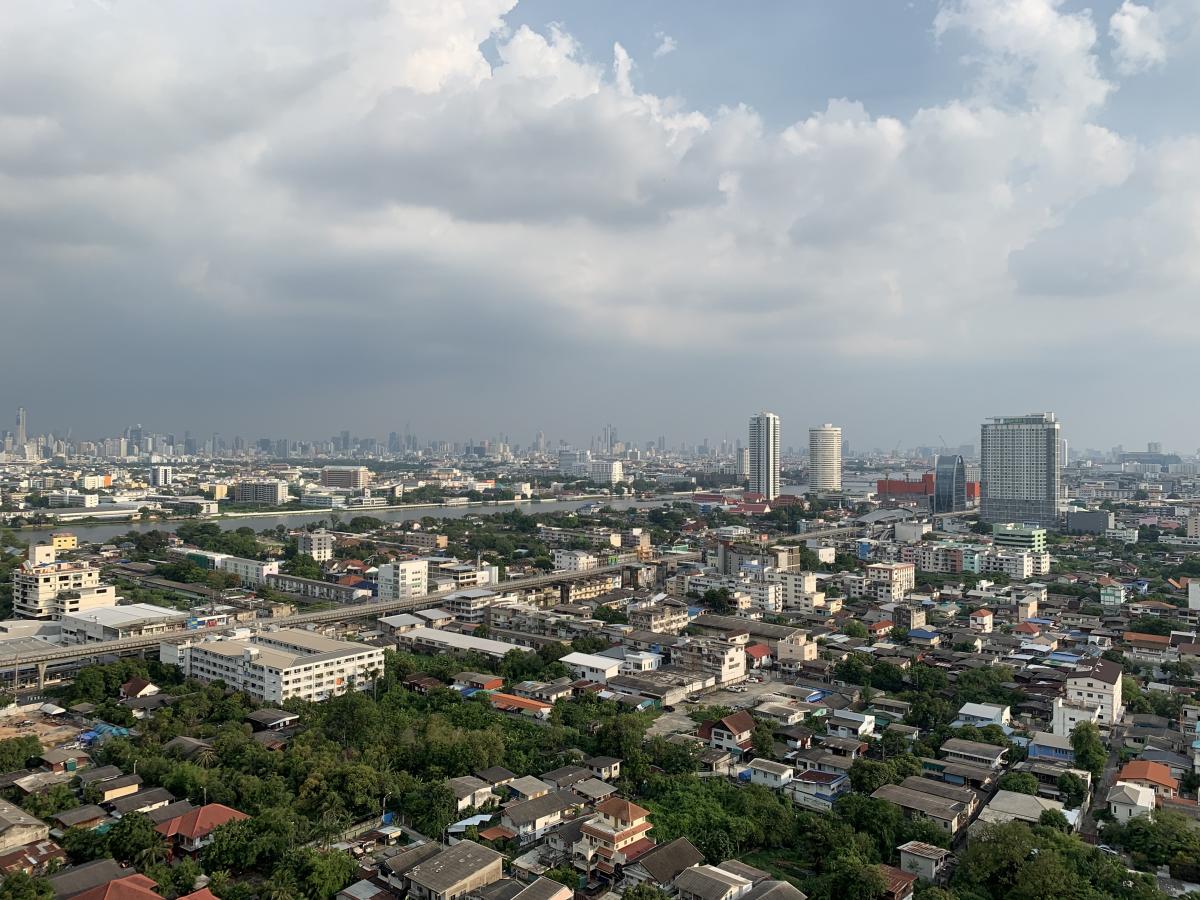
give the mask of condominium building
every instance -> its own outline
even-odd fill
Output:
[[[234,484],[233,489],[233,500],[238,503],[250,503],[276,506],[287,504],[289,497],[287,483],[277,479],[254,479],[241,481]]]
[[[1045,528],[1013,523],[995,523],[992,528],[993,542],[998,547],[1023,552],[1040,554],[1047,552],[1047,532]]]
[[[615,485],[621,483],[624,479],[623,463],[618,460],[593,460],[589,465],[589,477],[592,482],[602,484]]]
[[[902,600],[915,589],[916,577],[916,567],[910,562],[885,562],[868,565],[862,575],[847,575],[844,580],[848,596],[853,598],[868,597],[878,602],[886,602]]]
[[[428,592],[429,564],[426,560],[394,561],[379,567],[378,578],[380,600],[384,601],[408,599],[423,596]]]
[[[29,549],[26,561],[12,573],[14,614],[19,618],[60,620],[63,615],[103,607],[115,606],[119,598],[113,585],[100,583],[100,568],[81,561],[57,561],[54,547],[50,545],[33,545]]]
[[[626,610],[630,626],[635,629],[658,633],[677,634],[689,624],[688,605],[684,601],[665,598],[631,604]]]
[[[981,522],[1018,522],[1053,527],[1057,524],[1062,494],[1061,482],[1062,444],[1060,424],[1052,412],[1013,417],[999,417],[981,426]]]
[[[358,490],[366,487],[370,479],[370,471],[364,466],[324,466],[321,471],[321,482],[322,486],[354,490]]]
[[[831,492],[838,492],[842,490],[842,429],[829,423],[809,429],[809,450],[810,454],[809,473],[809,490],[814,493]]]
[[[780,483],[780,420],[777,415],[764,411],[749,420],[749,491],[761,494],[769,501],[778,496]]]
[[[46,494],[48,505],[53,508],[91,508],[99,506],[99,496],[95,494],[83,493],[70,488],[66,488],[59,491],[51,491]]]
[[[555,571],[579,572],[592,570],[599,566],[599,561],[596,555],[580,550],[572,550],[556,549],[553,553],[553,562]]]
[[[718,684],[736,683],[746,678],[746,656],[745,649],[748,643],[748,636],[745,631],[722,637],[685,637],[673,646],[671,652],[671,663],[686,669],[692,669],[714,675]]]
[[[334,536],[324,529],[319,529],[311,532],[304,531],[299,533],[297,537],[297,553],[303,555],[308,555],[318,562],[324,562],[333,558],[334,546]]]
[[[173,481],[173,469],[169,466],[155,465],[150,467],[150,485],[153,487],[162,487],[171,485]]]
[[[331,639],[312,632],[295,629],[259,632],[247,639],[218,638],[159,646],[161,662],[177,665],[185,676],[207,681],[221,680],[233,689],[243,691],[268,703],[277,705],[294,698],[310,701],[321,701],[353,689],[362,690],[369,688],[374,677],[383,671],[384,649],[356,643]]]

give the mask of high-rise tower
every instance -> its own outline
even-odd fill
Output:
[[[764,411],[749,420],[749,491],[764,495],[769,501],[779,495],[780,471],[780,438],[779,429],[780,421],[777,415]]]
[[[838,492],[842,490],[842,432],[840,427],[830,424],[809,428],[809,447],[810,453],[809,476],[809,490],[814,493],[831,492]]]
[[[984,523],[1026,523],[1049,527],[1057,525],[1061,502],[1061,474],[1063,442],[1058,421],[1053,413],[1040,413],[1022,416],[994,418],[981,426],[981,454],[980,517]]]

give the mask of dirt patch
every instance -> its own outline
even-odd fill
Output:
[[[63,721],[61,717],[55,719],[39,713],[19,715],[0,720],[0,740],[33,735],[39,739],[44,749],[54,748],[66,743],[74,742],[81,730],[78,725]],[[24,726],[25,721],[31,723]]]

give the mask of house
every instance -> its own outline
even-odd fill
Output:
[[[1060,802],[1041,797],[1000,789],[980,812],[975,825],[998,824],[1014,820],[1023,821],[1031,825],[1037,825],[1043,812],[1053,809],[1064,813],[1070,821],[1077,817],[1078,811],[1067,811]]]
[[[750,762],[748,768],[749,779],[752,784],[758,784],[774,789],[783,789],[792,780],[794,773],[793,767],[767,759],[757,758]]]
[[[602,655],[577,652],[573,652],[565,655],[559,660],[579,678],[585,678],[603,684],[619,674],[621,663],[620,659]]]
[[[439,843],[426,842],[408,846],[389,856],[381,863],[379,872],[382,879],[400,895],[404,895],[409,889],[408,873],[419,864],[441,853],[443,848]]]
[[[969,615],[969,627],[973,630],[987,634],[993,632],[993,624],[994,616],[990,609],[979,609]]]
[[[39,758],[44,768],[56,773],[74,772],[91,764],[90,756],[84,751],[63,748],[45,751]]]
[[[495,788],[504,787],[513,781],[516,777],[514,773],[501,766],[493,766],[474,773],[476,777],[491,784]]]
[[[884,800],[900,808],[907,816],[915,818],[923,817],[932,821],[950,836],[956,835],[969,821],[969,814],[964,804],[942,798],[933,794],[894,784],[887,784],[879,788],[872,794],[872,798]]]
[[[895,624],[888,618],[867,624],[868,636],[875,639],[880,639],[890,634]]]
[[[156,892],[157,882],[139,873],[134,873],[94,887],[72,896],[72,900],[161,900],[161,895]]]
[[[1048,760],[1074,764],[1074,750],[1069,737],[1062,737],[1046,732],[1040,731],[1035,733],[1027,746],[1028,758],[1032,760]]]
[[[215,829],[230,822],[250,819],[247,814],[218,803],[211,803],[194,809],[182,815],[164,822],[156,826],[156,830],[178,849],[187,853],[195,853],[208,844]]]
[[[201,739],[180,735],[163,744],[162,749],[167,755],[174,755],[182,759],[189,760],[201,753],[213,749],[211,743]]]
[[[844,793],[850,790],[850,779],[846,774],[808,769],[794,772],[793,776],[786,788],[787,794],[797,806],[817,811],[826,812],[831,811],[836,800]]]
[[[1159,801],[1173,798],[1178,794],[1179,782],[1171,776],[1168,766],[1161,763],[1140,759],[1127,762],[1117,775],[1117,780],[1150,788]]]
[[[934,796],[949,802],[962,804],[969,819],[975,814],[979,807],[981,799],[979,793],[969,787],[949,784],[943,781],[919,776],[908,776],[899,785],[910,790],[914,790]]]
[[[1066,700],[1068,705],[1096,710],[1096,721],[1103,728],[1107,728],[1121,720],[1124,710],[1122,694],[1122,680],[1123,670],[1121,666],[1109,660],[1100,659],[1078,667],[1069,674],[1066,681]],[[1055,734],[1070,734],[1055,727]]]
[[[160,689],[147,679],[136,676],[120,686],[119,695],[122,700],[141,698],[158,694]]]
[[[873,735],[875,727],[875,717],[870,714],[856,712],[846,709],[834,711],[825,717],[826,727],[830,735],[842,738],[860,738]]]
[[[122,878],[136,874],[136,870],[121,866],[110,858],[102,858],[60,870],[49,878],[51,888],[56,898],[72,898],[92,889]]]
[[[752,886],[751,880],[742,876],[713,865],[701,865],[685,869],[676,878],[674,884],[680,900],[736,900],[749,892]]]
[[[1123,823],[1137,816],[1152,816],[1156,806],[1156,796],[1152,787],[1118,780],[1109,791],[1106,797],[1107,807],[1116,822]]]
[[[569,789],[578,794],[587,802],[594,803],[607,799],[617,794],[617,789],[611,785],[597,778],[590,778],[581,782],[577,782]]]
[[[599,779],[606,781],[616,780],[620,776],[621,760],[615,757],[603,756],[597,756],[585,760],[584,765]]]
[[[558,789],[566,789],[577,783],[592,777],[592,773],[588,770],[578,766],[565,766],[542,774],[541,779]]]
[[[471,808],[481,808],[493,802],[496,798],[492,792],[492,785],[482,779],[472,776],[463,776],[449,779],[448,784],[455,797],[457,811],[462,812]]]
[[[518,778],[514,778],[505,785],[510,794],[517,800],[528,800],[545,795],[554,790],[554,786],[533,776],[525,776]]]
[[[675,893],[674,879],[684,870],[704,863],[704,855],[686,838],[680,837],[668,843],[656,846],[639,857],[636,861],[625,867],[624,874],[626,887],[633,887],[639,884],[647,883],[670,895]]]
[[[910,873],[889,865],[881,864],[877,867],[884,880],[885,886],[883,896],[884,900],[911,900],[914,893],[914,887],[918,879],[916,875]]]
[[[453,684],[455,688],[462,690],[486,691],[499,690],[503,688],[503,678],[499,676],[474,672],[460,672],[455,676]]]
[[[550,828],[572,815],[585,804],[580,797],[569,790],[558,790],[532,799],[511,803],[505,807],[501,815],[501,825],[514,833],[522,844],[530,843],[539,839]]]
[[[915,876],[920,880],[931,882],[936,881],[950,854],[949,850],[919,841],[909,841],[898,848],[900,856],[900,869]]]
[[[742,710],[720,720],[704,722],[697,731],[698,736],[707,741],[710,747],[730,752],[733,756],[737,757],[752,749],[752,738],[755,725],[755,720],[749,712]]]
[[[1007,748],[984,743],[956,738],[945,740],[940,749],[945,758],[950,761],[986,766],[993,769],[1001,767],[1007,752]]]
[[[129,774],[103,780],[94,783],[89,786],[88,793],[94,797],[96,803],[105,803],[137,793],[141,790],[142,779],[139,775]]]
[[[745,646],[746,663],[749,668],[756,669],[769,668],[771,663],[771,652],[768,645],[761,643],[752,643]]]
[[[107,805],[114,815],[118,817],[135,812],[142,812],[146,813],[174,802],[175,798],[168,789],[159,787],[139,791],[133,794],[108,802]]]
[[[607,880],[615,880],[627,865],[635,861],[655,846],[654,840],[647,835],[653,827],[649,820],[649,811],[627,800],[614,797],[597,804],[595,808],[597,816],[582,824],[580,841],[573,848],[574,864],[586,873],[594,873]]]
[[[299,714],[277,709],[265,708],[249,712],[245,718],[255,731],[275,731],[287,728],[298,723],[300,718]]]
[[[956,720],[952,723],[951,727],[960,727],[967,725],[982,727],[989,725],[1004,727],[1011,725],[1011,707],[984,703],[967,702],[963,704],[958,713]]]
[[[79,828],[90,830],[95,828],[109,820],[109,814],[98,805],[87,804],[57,813],[51,817],[51,821],[62,829]]]
[[[499,880],[503,875],[503,854],[469,840],[464,840],[417,864],[407,873],[408,895],[415,900],[457,900],[466,894]]]
[[[49,826],[41,820],[29,814],[19,807],[5,800],[0,800],[0,853],[7,853],[31,843],[46,839],[49,835]]]
[[[0,875],[7,876],[19,871],[31,875],[42,875],[52,863],[66,865],[67,857],[65,851],[53,840],[47,838],[27,844],[15,850],[0,855]]]

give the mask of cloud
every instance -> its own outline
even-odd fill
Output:
[[[652,54],[655,59],[664,57],[674,52],[677,48],[677,41],[671,36],[663,32],[659,32],[654,36],[660,41]]]
[[[1165,32],[1159,13],[1146,6],[1128,0],[1124,0],[1121,7],[1110,17],[1109,32],[1116,44],[1114,56],[1121,73],[1130,74],[1145,71],[1163,64],[1168,56]]]
[[[319,360],[314,380],[363,392],[364,373],[383,404],[419,385],[451,384],[441,406],[477,416],[503,416],[481,402],[462,373],[495,373],[564,408],[587,407],[655,385],[686,382],[741,403],[746,386],[712,375],[754,364],[756,382],[783,384],[796,372],[916,366],[924,359],[968,367],[1000,346],[1005,360],[1035,364],[1061,351],[1062,335],[1110,340],[1105,312],[1127,310],[1147,283],[1161,291],[1155,313],[1127,323],[1157,338],[1200,286],[1194,210],[1200,177],[1192,135],[1146,145],[1106,121],[1106,105],[1117,84],[1102,73],[1095,22],[1055,0],[964,0],[944,5],[933,22],[936,37],[964,48],[969,87],[904,115],[838,97],[782,128],[771,127],[749,102],[717,108],[643,89],[635,61],[620,44],[597,57],[562,28],[509,27],[512,0],[347,1],[332,18],[316,0],[296,0],[282,18],[266,6],[219,2],[195,9],[142,0],[99,7],[47,0],[0,19],[0,288],[13,308],[11,324],[36,330],[45,307],[81,336],[65,365],[93,379],[143,326],[158,347],[172,346],[159,389],[191,391],[203,360],[217,360],[223,378],[255,380],[279,401],[292,381],[257,378],[258,364]],[[15,346],[8,355],[15,372],[36,365],[36,348]],[[118,390],[139,369],[123,361],[105,389]]]

